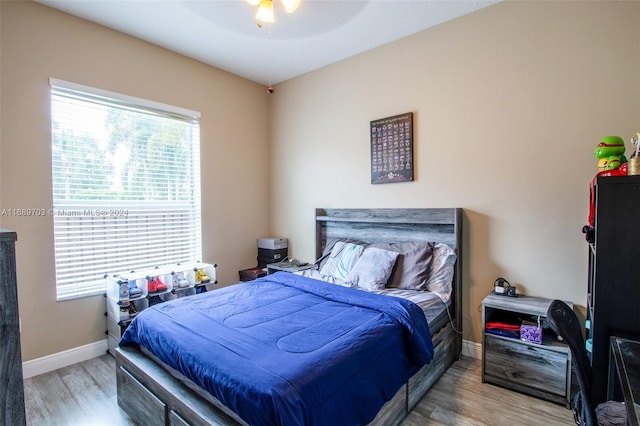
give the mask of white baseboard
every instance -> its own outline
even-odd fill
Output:
[[[466,340],[463,340],[462,345],[462,354],[476,359],[482,359],[482,344]]]
[[[39,358],[27,361],[22,363],[23,371],[23,376],[25,379],[77,363],[106,354],[108,347],[107,339],[92,343]]]

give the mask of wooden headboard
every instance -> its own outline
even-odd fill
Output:
[[[316,257],[320,257],[327,241],[334,238],[350,238],[368,243],[430,241],[446,243],[459,251],[461,244],[461,237],[460,226],[462,208],[405,209],[324,209],[318,208],[316,212]]]
[[[455,249],[457,254],[451,307],[454,311],[455,325],[456,330],[462,330],[462,233],[461,224],[462,208],[441,208],[353,209],[331,209],[317,208],[316,213],[316,259],[321,256],[327,241],[337,238],[342,239],[352,239],[368,243],[415,242],[439,242],[448,244]]]

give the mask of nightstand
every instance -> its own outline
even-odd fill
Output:
[[[250,281],[263,277],[267,275],[267,272],[264,268],[252,268],[241,270],[239,272],[239,278],[241,282],[245,282]]]
[[[544,298],[524,296],[514,297],[498,295],[493,292],[482,301],[483,346],[482,381],[490,383],[568,406],[571,392],[571,353],[569,348],[564,342],[560,341],[550,328],[545,327],[547,308],[553,300]],[[505,336],[514,332],[497,335],[501,332],[487,327],[488,322],[507,324],[520,325],[523,320],[542,324],[542,340],[540,344],[521,340],[519,331],[515,331],[515,338]],[[566,302],[571,306],[572,302]]]
[[[272,263],[267,265],[268,274],[272,274],[279,271],[292,272],[297,272],[305,270],[314,268],[315,266],[314,264],[297,262],[290,262],[286,261],[284,262]]]

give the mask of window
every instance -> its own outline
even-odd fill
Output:
[[[105,293],[105,275],[161,266],[202,260],[200,191],[199,113],[58,80],[51,79],[52,180],[57,299],[62,300]]]

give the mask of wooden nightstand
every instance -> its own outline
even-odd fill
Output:
[[[543,298],[523,296],[511,297],[491,293],[482,301],[483,346],[482,381],[494,384],[568,406],[571,392],[571,353],[569,347],[563,342],[548,328],[542,327],[542,344],[537,344],[521,340],[516,332],[516,338],[492,334],[486,327],[487,322],[496,321],[512,324],[520,324],[523,319],[544,325],[548,307],[552,300]],[[571,306],[572,302],[566,302]]]
[[[262,268],[256,268],[252,268],[241,270],[239,272],[239,278],[241,282],[245,282],[250,281],[263,277],[267,275],[267,271]]]

